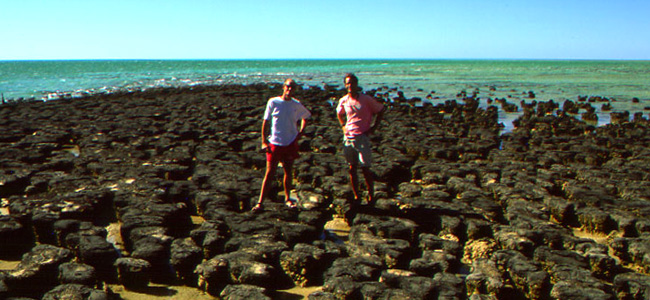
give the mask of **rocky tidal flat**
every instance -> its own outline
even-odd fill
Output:
[[[251,204],[257,200],[265,166],[265,156],[259,152],[261,119],[267,99],[281,93],[281,85],[253,84],[160,89],[99,95],[70,100],[17,102],[0,105],[0,261],[21,261],[0,271],[0,299],[121,299],[111,286],[133,291],[155,292],[151,285],[187,286],[222,299],[279,299],[288,288],[322,286],[305,297],[313,299],[650,299],[650,122],[645,116],[616,113],[608,125],[596,127],[579,120],[544,101],[526,105],[512,132],[501,134],[497,107],[479,108],[478,99],[466,95],[442,104],[417,106],[389,102],[383,125],[373,137],[377,200],[374,205],[352,205],[346,166],[340,151],[341,134],[331,101],[345,94],[341,89],[306,87],[297,95],[313,114],[301,143],[302,157],[295,163],[295,186],[299,209],[284,207],[278,183],[262,213],[250,213]],[[325,225],[333,219],[346,219],[350,229],[344,236]]]

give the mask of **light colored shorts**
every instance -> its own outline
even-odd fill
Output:
[[[361,167],[370,167],[372,163],[371,150],[371,145],[370,140],[368,136],[364,134],[351,138],[349,137],[344,137],[344,146],[343,148],[345,157],[348,164],[353,165],[360,164]]]

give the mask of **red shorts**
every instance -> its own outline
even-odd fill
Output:
[[[266,156],[267,161],[291,161],[299,158],[299,147],[296,140],[289,145],[285,146],[280,146],[272,144],[269,144],[269,148],[267,149]]]

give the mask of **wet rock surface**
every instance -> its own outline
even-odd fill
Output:
[[[259,193],[265,165],[264,156],[258,152],[261,118],[267,98],[280,94],[281,85],[245,85],[152,90],[48,102],[25,102],[0,105],[0,197],[6,213],[0,217],[0,259],[22,261],[15,269],[0,271],[0,298],[34,298],[117,299],[115,294],[101,289],[104,283],[120,283],[131,289],[145,289],[150,282],[187,285],[224,299],[274,299],[278,290],[296,286],[324,286],[308,299],[648,299],[650,292],[650,126],[646,118],[622,113],[612,115],[613,124],[595,127],[568,115],[579,111],[577,103],[565,102],[561,112],[557,103],[547,102],[521,103],[524,112],[513,131],[502,135],[496,107],[480,108],[477,99],[460,94],[458,100],[415,108],[410,102],[388,102],[385,122],[373,137],[377,202],[372,205],[353,203],[340,146],[340,131],[330,99],[342,96],[343,90],[304,88],[298,96],[313,115],[301,144],[302,155],[295,165],[297,210],[283,206],[279,181],[261,213],[249,212]],[[324,227],[333,217],[346,218],[351,230],[346,238]],[[498,102],[514,112],[516,104]]]

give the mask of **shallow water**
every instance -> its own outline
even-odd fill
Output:
[[[392,98],[397,95],[397,90],[403,91],[406,98],[418,97],[436,104],[455,99],[458,92],[477,93],[483,107],[487,107],[487,99],[501,98],[518,105],[522,100],[528,102],[533,100],[563,102],[567,99],[577,101],[579,95],[609,97],[614,112],[627,111],[633,113],[650,111],[650,61],[581,61],[559,60],[95,60],[91,61],[0,61],[0,91],[6,99],[31,98],[47,100],[63,97],[79,97],[94,93],[108,93],[127,90],[139,90],[157,87],[183,87],[201,85],[268,83],[278,83],[290,76],[306,86],[333,85],[342,89],[342,78],[346,72],[355,72],[360,79],[360,85],[366,89],[378,89]],[[500,119],[508,130],[518,115],[500,111]],[[609,111],[601,111],[602,103],[594,103],[601,125],[609,122]],[[535,95],[535,100],[527,97],[531,90]],[[640,103],[633,103],[633,98],[638,98]]]
[[[572,98],[578,95],[601,95],[626,101],[634,97],[650,100],[650,61],[545,61],[523,60],[238,60],[96,60],[92,61],[0,61],[0,91],[8,98],[39,96],[43,93],[58,91],[64,92],[90,90],[105,91],[117,88],[143,88],[161,86],[181,86],[203,84],[268,82],[279,82],[288,77],[295,77],[305,84],[314,85],[328,84],[341,85],[343,75],[347,72],[356,72],[362,85],[371,88],[385,86],[402,88],[410,97],[425,96],[433,90],[444,97],[466,90],[494,88],[494,94],[501,96],[531,90],[543,94],[545,98]]]

